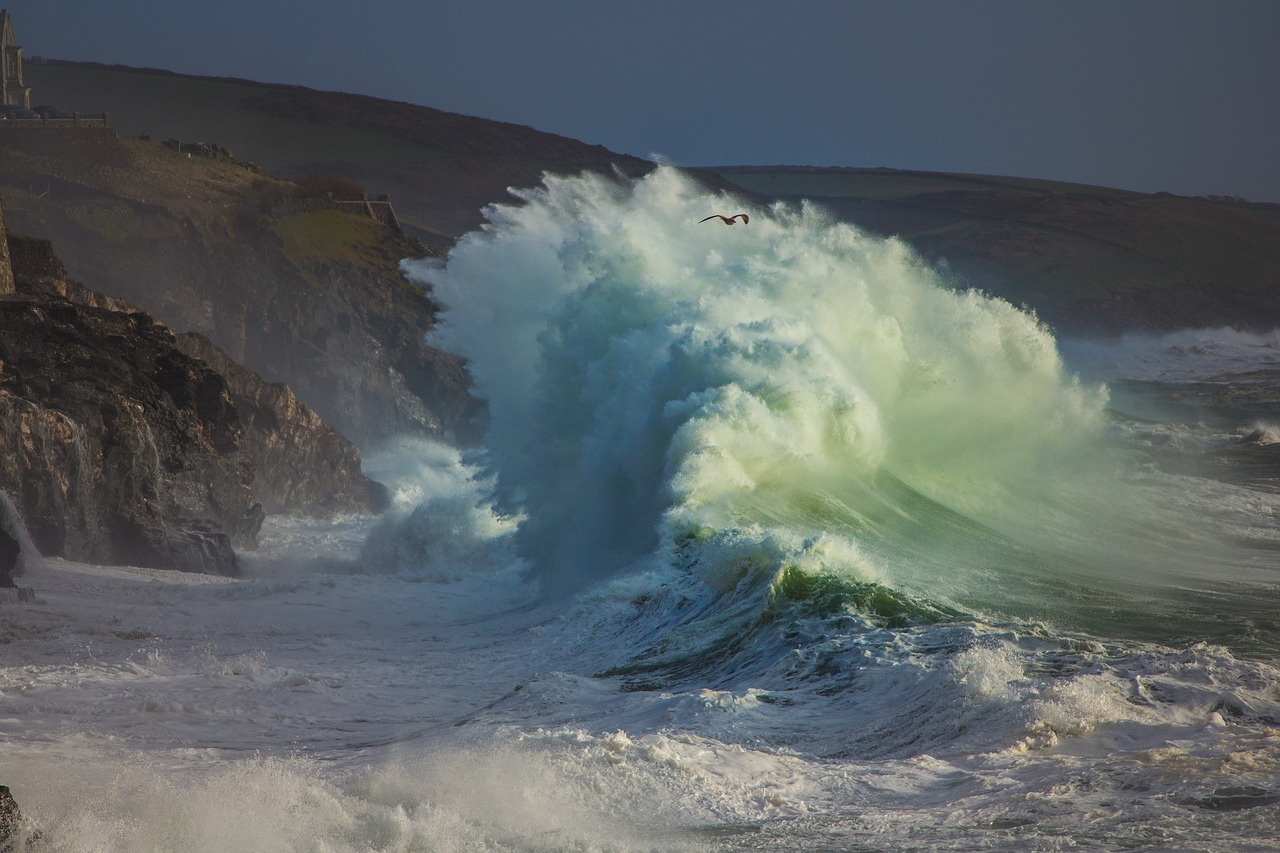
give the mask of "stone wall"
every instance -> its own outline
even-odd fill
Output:
[[[289,199],[274,206],[271,212],[274,217],[279,218],[300,213],[313,212],[332,209],[365,215],[379,222],[398,233],[403,233],[400,223],[391,202],[386,195],[373,200],[366,195],[361,199],[338,199],[330,197],[313,197]]]
[[[0,122],[0,129],[37,128],[54,129],[105,128],[109,127],[109,118],[107,113],[84,115],[76,113],[67,116],[57,117],[7,118]]]

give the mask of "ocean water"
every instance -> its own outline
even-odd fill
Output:
[[[391,486],[396,503],[384,518],[271,519],[240,580],[46,560],[28,568],[36,602],[0,604],[0,770],[46,849],[71,851],[1268,850],[1280,848],[1280,530],[1280,338],[1212,329],[1101,344],[1058,340],[1031,315],[945,280],[903,246],[830,221],[818,208],[750,209],[750,224],[698,220],[743,209],[663,167],[634,184],[593,177],[547,179],[460,242],[445,264],[407,264],[446,307],[436,343],[463,354],[493,419],[482,451],[405,441],[366,456],[367,471]]]

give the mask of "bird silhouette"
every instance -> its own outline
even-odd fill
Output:
[[[726,216],[719,214],[714,214],[699,221],[704,222],[718,218],[723,221],[725,225],[734,225],[736,219],[741,218],[744,225],[749,223],[749,216],[745,213],[740,213],[733,216]]]

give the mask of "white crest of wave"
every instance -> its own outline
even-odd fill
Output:
[[[510,539],[519,519],[495,512],[490,496],[492,489],[475,465],[465,460],[458,449],[426,439],[402,438],[367,456],[362,467],[365,473],[388,486],[393,505],[367,539],[362,550],[362,560],[371,570],[408,572],[440,581],[455,580],[477,569],[509,564],[515,560],[510,551]]]
[[[523,203],[490,207],[488,226],[461,239],[443,267],[406,265],[446,307],[434,342],[466,357],[476,390],[491,407],[487,441],[502,504],[528,514],[519,534],[521,549],[557,583],[572,585],[616,571],[651,551],[664,536],[792,518],[798,497],[814,495],[852,515],[879,471],[887,471],[932,499],[964,512],[998,512],[1013,484],[1031,482],[1040,468],[1095,436],[1106,397],[1066,376],[1052,336],[1029,314],[975,292],[955,292],[898,240],[877,238],[831,220],[815,207],[751,209],[750,224],[699,221],[713,213],[737,213],[745,203],[707,191],[673,168],[663,167],[630,184],[598,176],[548,177],[540,188],[516,192]]]

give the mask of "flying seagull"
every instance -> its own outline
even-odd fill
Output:
[[[749,216],[745,213],[740,213],[733,216],[726,216],[719,214],[714,214],[699,221],[704,222],[718,218],[723,221],[725,225],[734,225],[736,219],[741,218],[743,224],[749,223]]]

